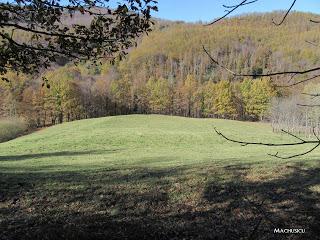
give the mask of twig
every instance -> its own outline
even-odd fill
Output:
[[[285,75],[292,74],[301,75],[312,72],[320,70],[320,67],[317,67],[305,70],[299,71],[295,70],[291,71],[286,71],[269,73],[263,74],[243,74],[237,73],[224,66],[211,56],[204,46],[203,45],[203,49],[205,53],[206,53],[213,63],[214,63],[226,71],[232,74],[233,76],[238,77],[264,77],[281,75]]]
[[[320,73],[319,75],[316,75],[306,79],[290,84],[286,85],[275,85],[275,87],[283,88],[290,87],[300,84],[301,84],[314,79],[320,77]]]
[[[297,106],[306,107],[320,107],[320,105],[318,104],[313,104],[315,105],[309,104],[297,104]]]
[[[300,93],[303,95],[311,96],[312,98],[313,99],[320,96],[320,94],[319,93],[315,94],[307,93]]]
[[[215,131],[218,135],[231,142],[237,143],[243,145],[241,146],[253,145],[272,146],[272,147],[285,146],[293,146],[307,144],[319,143],[319,141],[313,140],[303,140],[302,138],[299,142],[291,143],[270,143],[254,142],[250,142],[237,140],[227,137],[216,129],[215,127],[214,129]],[[292,134],[289,135],[294,136],[296,137],[294,138],[301,139]],[[286,131],[282,130],[283,131],[286,133]]]
[[[278,155],[278,151],[276,154],[268,154],[268,155],[276,157],[282,159],[288,159],[301,156],[305,155],[313,151],[320,146],[320,140],[316,133],[315,134],[315,129],[313,126],[313,133],[314,135],[317,139],[318,140],[318,144],[314,146],[314,147],[307,151],[299,154],[291,155],[286,157],[282,157]],[[302,141],[304,141],[303,139]]]
[[[255,0],[245,3],[243,3],[242,6],[251,4],[256,2],[259,0]],[[223,5],[224,8],[234,8],[238,5],[229,6],[231,5]]]
[[[241,6],[248,4],[247,1],[249,0],[243,0],[242,2],[237,5],[233,6],[233,8],[226,13],[226,14],[221,17],[220,17],[217,19],[207,24],[204,25],[206,26],[213,25],[215,23],[225,18],[238,8]]]
[[[320,144],[320,140],[319,143],[309,150],[305,152],[298,154],[292,155],[285,157],[279,156],[279,155],[278,151],[276,154],[269,154],[267,155],[271,156],[281,159],[289,159],[301,156],[303,156],[313,151],[317,148],[318,148]]]
[[[272,20],[273,24],[274,24],[278,26],[279,26],[284,22],[288,15],[291,10],[295,4],[296,2],[296,0],[294,0],[292,3],[292,4],[289,9],[288,9],[286,13],[280,22],[278,23],[275,22],[273,18]]]
[[[305,42],[316,47],[319,47],[319,45],[313,42],[306,40]]]
[[[310,22],[314,23],[318,23],[316,24],[320,23],[320,21],[311,19],[310,18]]]
[[[215,132],[220,136],[227,140],[228,141],[240,144],[243,146],[252,145],[257,145],[273,147],[286,146],[293,146],[309,144],[316,144],[314,147],[309,150],[305,152],[285,157],[279,156],[279,153],[273,154],[267,154],[270,156],[276,157],[282,159],[288,159],[296,157],[305,155],[313,151],[320,146],[320,140],[315,131],[313,127],[313,133],[317,140],[305,140],[295,135],[284,130],[281,131],[299,140],[298,142],[290,143],[273,143],[253,142],[243,141],[232,139],[226,136],[220,132],[215,128],[214,127]]]

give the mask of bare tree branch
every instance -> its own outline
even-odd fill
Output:
[[[315,132],[315,128],[313,128],[313,133],[316,138],[317,138],[318,142],[316,145],[309,150],[305,152],[297,154],[284,157],[283,156],[279,156],[279,155],[278,151],[276,154],[268,154],[268,155],[282,159],[290,159],[296,157],[303,156],[309,153],[310,153],[320,146],[320,140],[316,133]]]
[[[247,2],[242,4],[242,6],[251,4],[256,2],[259,0],[252,0],[254,1]],[[224,8],[234,8],[238,6],[236,5],[231,5],[233,6],[227,5],[223,5]]]
[[[270,143],[256,142],[242,141],[233,139],[226,136],[220,132],[215,128],[214,127],[215,132],[220,136],[228,141],[235,143],[241,144],[242,146],[253,145],[258,145],[271,147],[288,146],[293,146],[309,144],[316,144],[314,147],[309,150],[305,152],[285,157],[279,156],[279,153],[273,154],[268,154],[268,155],[282,159],[288,159],[296,157],[305,155],[313,151],[320,146],[320,140],[318,136],[316,134],[314,128],[313,129],[313,133],[317,140],[305,140],[289,132],[282,129],[282,133],[283,132],[299,140],[298,142],[288,143]]]
[[[269,154],[267,155],[271,156],[281,159],[289,159],[301,156],[303,156],[313,151],[317,148],[319,147],[320,143],[319,141],[319,143],[309,150],[305,152],[298,154],[288,156],[284,157],[283,156],[279,156],[279,155],[278,151],[276,154]]]
[[[286,13],[280,22],[278,23],[275,22],[273,18],[272,20],[273,24],[277,25],[278,26],[279,26],[284,22],[288,15],[291,10],[295,4],[296,2],[296,0],[294,0],[291,5],[289,9],[288,9]]]
[[[309,104],[297,104],[297,106],[306,107],[320,107],[320,105],[318,104],[313,104],[315,105]]]
[[[253,145],[272,146],[272,147],[287,146],[293,146],[306,144],[310,144],[319,143],[319,140],[304,140],[284,130],[281,130],[285,133],[298,139],[299,139],[299,142],[289,143],[270,143],[254,142],[250,142],[237,140],[227,137],[216,129],[215,127],[214,129],[215,131],[218,135],[231,142],[237,143],[243,145],[241,146]]]
[[[320,77],[320,73],[319,75],[316,75],[306,79],[290,84],[286,85],[275,85],[275,87],[285,88],[287,87],[291,87],[296,85],[301,84],[314,79]]]
[[[294,138],[299,141],[288,143],[273,143],[253,142],[237,140],[228,137],[214,128],[215,132],[220,136],[226,140],[235,143],[241,144],[242,146],[253,145],[269,146],[273,147],[284,146],[295,146],[309,144],[316,144],[312,148],[305,152],[288,156],[279,156],[279,153],[273,154],[268,154],[268,155],[282,159],[288,159],[296,157],[305,155],[313,151],[320,146],[320,139],[315,132],[315,130],[313,127],[313,133],[317,140],[306,140],[298,136],[283,130],[281,131]],[[230,69],[222,64],[209,53],[207,49],[203,45],[203,49],[213,63],[218,66],[222,69],[235,77],[267,77],[283,75],[292,75],[288,82],[292,81],[292,79],[298,75],[302,75],[315,72],[320,70],[320,67],[316,67],[304,70],[299,70],[283,71],[260,74],[244,74],[238,73]],[[219,18],[206,25],[206,26],[211,25],[225,18],[234,11],[240,7],[246,5],[259,1],[257,0],[245,1],[245,0],[236,5],[224,5],[222,6],[228,9],[226,14]],[[293,0],[291,5],[288,9],[283,17],[280,22],[276,22],[272,19],[273,24],[279,26],[284,23],[290,12],[298,0]],[[318,74],[303,80],[291,84],[275,87],[289,87],[297,85],[314,79],[320,77],[320,74]],[[298,104],[300,106],[314,107],[320,105],[316,105]],[[313,46],[317,46],[319,45],[309,41],[305,41]],[[315,97],[320,96],[320,94],[304,94]],[[310,22],[316,23],[320,23],[320,21],[310,19]],[[258,228],[260,223],[258,223],[254,231]]]
[[[243,74],[237,73],[224,66],[211,56],[204,46],[203,45],[203,49],[208,56],[211,60],[214,63],[226,71],[232,74],[233,76],[238,77],[264,77],[282,75],[290,75],[288,74],[302,75],[307,73],[314,72],[320,70],[320,67],[317,67],[305,70],[300,71],[296,70],[289,71],[275,72],[263,74]]]
[[[318,23],[316,24],[320,23],[320,20],[316,20],[310,19],[310,22],[314,23]]]
[[[313,42],[306,40],[305,42],[312,45],[316,47],[319,47],[319,45]]]
[[[313,99],[320,96],[320,94],[318,93],[314,94],[310,93],[300,93],[303,95],[311,96],[312,98]]]
[[[259,0],[254,0],[250,1],[246,0],[243,0],[243,1],[236,5],[223,5],[223,7],[231,10],[226,10],[227,13],[224,15],[209,23],[204,26],[207,26],[212,25],[217,22],[220,21],[225,18],[237,9],[242,6],[248,5],[254,3],[258,1]],[[275,22],[273,18],[272,20],[273,24],[279,26],[283,23],[294,6],[297,0],[294,0],[289,8],[286,12],[281,21],[278,23]],[[310,21],[312,21],[311,19]],[[314,22],[316,22],[315,20]]]
[[[230,10],[228,10],[226,14],[221,17],[220,17],[217,19],[205,25],[206,26],[212,25],[217,22],[225,18],[229,15],[234,11],[240,7],[241,6],[249,4],[247,1],[249,0],[244,0],[237,5],[233,6],[234,7]],[[253,2],[255,2],[254,0]]]

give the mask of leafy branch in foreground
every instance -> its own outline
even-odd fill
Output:
[[[69,0],[61,2],[60,0],[14,0],[6,2],[0,2],[0,74],[2,75],[8,72],[8,70],[25,73],[37,73],[40,69],[49,67],[52,63],[56,63],[63,58],[66,61],[73,61],[90,60],[95,62],[101,59],[105,59],[114,60],[116,56],[122,57],[126,54],[127,49],[135,45],[137,37],[149,32],[153,23],[151,19],[151,11],[157,11],[157,1],[149,0],[124,0],[113,5],[109,0]]]
[[[311,149],[302,153],[292,155],[288,156],[279,156],[279,153],[273,154],[267,154],[281,159],[288,159],[305,155],[313,151],[320,146],[320,140],[318,136],[315,132],[315,130],[313,127],[313,133],[317,140],[306,140],[296,135],[282,129],[281,131],[284,133],[289,135],[299,141],[288,143],[272,143],[254,142],[237,140],[230,138],[226,136],[215,128],[214,127],[215,132],[220,136],[226,140],[230,142],[241,144],[243,146],[253,145],[268,146],[268,147],[295,146],[309,144],[316,144]]]

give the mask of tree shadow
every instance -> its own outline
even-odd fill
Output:
[[[225,227],[228,233],[236,238],[255,239],[272,239],[283,238],[287,239],[294,236],[283,236],[274,234],[274,228],[291,229],[305,229],[307,233],[299,235],[295,235],[293,239],[317,239],[320,234],[320,207],[319,203],[320,191],[313,191],[311,187],[320,187],[320,168],[306,169],[301,164],[291,167],[287,167],[288,174],[280,178],[267,181],[250,181],[246,180],[246,172],[241,171],[238,166],[225,169],[233,174],[234,178],[228,182],[223,184],[218,184],[214,182],[207,184],[204,194],[204,198],[210,202],[218,204],[217,211],[222,211],[225,219]]]
[[[2,197],[0,197],[0,238],[7,239],[231,239],[319,239],[319,202],[320,192],[314,191],[314,187],[320,184],[320,168],[307,169],[300,165],[287,168],[287,173],[280,178],[261,181],[248,179],[248,173],[252,166],[238,164],[224,167],[223,172],[230,177],[226,180],[210,180],[184,189],[192,179],[187,174],[195,169],[188,167],[161,169],[137,168],[108,168],[90,173],[86,171],[81,172],[31,173],[8,173],[0,175],[0,186]],[[307,233],[294,235],[284,234],[274,234],[274,228],[305,228]],[[200,199],[193,203],[194,199],[188,196],[199,192]],[[198,169],[196,173],[207,171],[208,176],[215,174],[206,169]]]
[[[116,238],[131,233],[129,237],[141,235],[141,231],[136,232],[131,226],[139,227],[135,220],[153,213],[156,209],[166,205],[169,198],[167,191],[169,187],[167,177],[178,174],[179,169],[164,169],[154,170],[141,168],[137,169],[107,169],[95,172],[91,175],[86,172],[80,172],[46,173],[42,172],[30,173],[0,173],[0,180],[0,219],[4,218],[0,222],[0,239],[109,239],[114,233]],[[51,189],[44,190],[46,185],[51,185]],[[142,182],[148,186],[139,186]],[[31,201],[28,205],[25,201]],[[90,209],[92,205],[95,209]]]
[[[120,151],[122,149],[111,149],[109,150],[100,150],[80,151],[62,151],[56,152],[36,153],[28,154],[16,155],[12,155],[0,156],[0,161],[11,161],[30,160],[42,158],[57,157],[79,156],[84,155],[97,155],[109,153],[112,153]]]

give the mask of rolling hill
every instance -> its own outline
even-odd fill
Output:
[[[203,49],[203,45],[212,56],[218,59],[220,63],[233,71],[245,74],[255,74],[296,70],[300,71],[319,66],[320,62],[320,48],[315,47],[320,42],[318,25],[308,21],[312,19],[320,19],[318,15],[300,12],[292,12],[283,25],[277,27],[272,23],[272,19],[282,19],[284,12],[271,12],[273,13],[243,15],[226,19],[218,24],[206,27],[199,23],[195,24],[177,22],[157,21],[154,31],[140,39],[137,47],[131,49],[125,59],[112,65],[107,60],[95,65],[89,62],[84,62],[76,66],[72,63],[62,63],[45,71],[41,77],[21,74],[17,76],[11,72],[6,77],[14,80],[12,86],[0,81],[0,116],[5,117],[15,114],[28,120],[31,125],[39,127],[75,120],[126,114],[163,114],[193,117],[214,117],[243,120],[257,120],[268,117],[269,102],[275,97],[286,97],[291,95],[299,97],[298,93],[315,87],[297,84],[291,88],[276,88],[275,85],[288,85],[288,76],[277,76],[261,79],[236,78],[212,62]],[[293,77],[291,84],[314,76],[310,74]],[[44,76],[52,88],[46,89],[42,87]],[[315,84],[318,79],[312,78]]]
[[[237,239],[247,237],[253,234],[259,239],[270,239],[273,235],[274,223],[308,229],[304,236],[311,237],[319,233],[319,205],[320,187],[318,150],[306,157],[287,160],[280,160],[266,155],[278,151],[286,155],[291,151],[301,151],[305,149],[268,149],[261,147],[243,147],[226,141],[214,133],[213,127],[216,127],[227,135],[240,139],[281,142],[291,140],[287,136],[273,133],[269,125],[261,123],[251,123],[214,119],[195,119],[156,115],[127,115],[70,122],[55,126],[0,144],[0,239],[7,239],[188,239],[202,239],[206,238],[229,239]],[[258,230],[254,230],[260,220]]]

